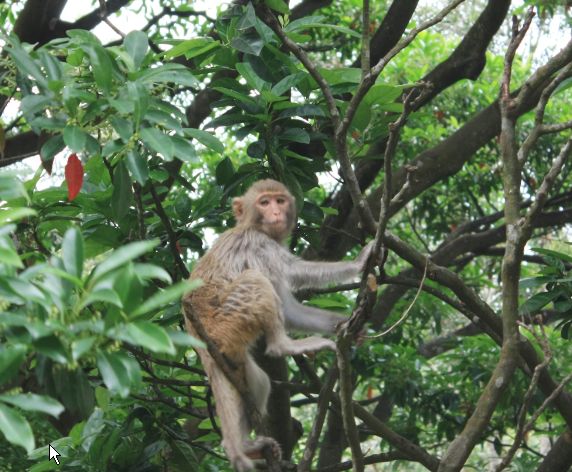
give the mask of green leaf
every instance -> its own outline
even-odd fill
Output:
[[[192,336],[185,332],[181,331],[173,331],[167,331],[167,333],[174,344],[178,346],[190,347],[194,347],[205,348],[206,346],[202,341]]]
[[[162,155],[165,160],[172,161],[175,153],[175,144],[168,135],[155,128],[145,128],[140,130],[140,135],[143,142],[148,148]]]
[[[327,115],[323,108],[317,105],[306,104],[301,106],[293,107],[284,110],[279,114],[280,118],[285,118],[298,116],[305,117],[323,117]]]
[[[115,306],[119,308],[123,308],[123,304],[119,296],[113,289],[109,288],[96,288],[93,292],[89,293],[82,303],[80,308],[84,308],[88,306],[93,303],[101,302]]]
[[[211,133],[206,131],[193,128],[185,128],[184,131],[186,136],[192,137],[198,141],[205,146],[211,149],[220,154],[224,153],[224,146],[220,140]]]
[[[235,99],[246,105],[250,106],[255,107],[257,106],[257,102],[252,98],[247,95],[241,93],[234,90],[223,87],[213,86],[212,89],[217,91],[225,95]],[[220,120],[220,116],[217,120]]]
[[[79,152],[83,151],[86,145],[88,137],[87,133],[80,128],[76,126],[69,125],[64,128],[63,133],[63,139],[65,144],[74,152]]]
[[[181,41],[165,53],[165,59],[171,59],[183,55],[188,59],[198,56],[220,46],[220,43],[210,38],[193,38],[193,39]]]
[[[133,242],[119,248],[114,251],[108,256],[106,260],[99,264],[94,270],[91,275],[91,284],[93,284],[103,276],[128,262],[133,260],[142,255],[150,251],[159,244],[159,240],[154,240]]]
[[[40,150],[40,155],[43,162],[50,161],[60,152],[65,148],[65,144],[63,136],[59,134],[49,138],[42,146]]]
[[[83,238],[81,232],[75,226],[66,231],[62,244],[62,255],[64,266],[67,272],[78,278],[82,278],[84,256],[83,249]]]
[[[270,8],[275,11],[284,15],[286,15],[290,13],[290,11],[288,5],[282,0],[265,0],[265,4]]]
[[[125,49],[130,56],[133,60],[134,69],[139,69],[149,49],[149,44],[147,36],[144,32],[140,31],[133,31],[128,33],[124,40],[124,45]]]
[[[551,257],[553,257],[564,262],[572,263],[572,256],[564,253],[548,249],[542,248],[533,248],[532,250],[537,253],[543,255]]]
[[[24,266],[17,252],[12,248],[0,247],[0,263],[10,266],[18,268],[23,268]]]
[[[307,131],[299,128],[289,128],[282,132],[279,137],[281,140],[302,143],[307,145],[310,141],[310,137]]]
[[[217,165],[215,174],[216,176],[216,180],[217,184],[225,186],[231,182],[235,174],[235,171],[231,159],[227,157]]]
[[[73,342],[71,347],[72,351],[72,359],[75,361],[79,360],[83,355],[91,350],[96,340],[96,338],[92,336],[80,339]]]
[[[48,357],[54,361],[61,364],[66,364],[68,361],[68,357],[64,346],[62,342],[58,337],[54,335],[45,336],[35,340],[33,344],[35,348],[39,353],[44,355]]]
[[[27,346],[20,344],[16,344],[14,345],[0,345],[0,385],[5,383],[18,373],[18,370],[20,366],[24,361],[27,351]]]
[[[12,174],[7,172],[0,174],[0,200],[11,201],[19,198],[23,198],[29,201],[29,198],[24,185],[19,178]]]
[[[129,208],[133,198],[132,186],[128,171],[124,161],[120,161],[115,168],[113,175],[113,191],[111,205],[114,217],[117,221],[121,221],[126,216],[129,211]]]
[[[260,38],[257,34],[242,34],[242,35],[233,37],[231,43],[231,47],[239,51],[247,54],[251,54],[255,56],[259,56],[262,51],[264,47],[264,40]]]
[[[537,313],[541,309],[562,295],[561,290],[555,290],[555,291],[536,294],[524,302],[519,308],[519,315],[533,315]]]
[[[0,429],[6,438],[10,443],[24,447],[29,454],[35,447],[35,443],[32,430],[28,422],[21,414],[5,405],[0,402]]]
[[[139,80],[145,83],[173,83],[194,88],[198,87],[200,83],[186,67],[180,64],[165,64],[158,67],[144,70],[138,77]]]
[[[64,410],[63,405],[58,401],[48,396],[40,395],[29,393],[24,394],[6,395],[0,395],[0,402],[11,404],[27,411],[36,411],[48,414],[57,418]]]
[[[133,118],[136,128],[139,128],[142,119],[145,115],[149,106],[150,99],[149,92],[146,85],[138,81],[136,82],[128,82],[127,87],[127,95],[129,99],[133,104],[134,108],[133,114]]]
[[[0,209],[0,225],[4,225],[9,223],[18,221],[25,218],[38,215],[36,211],[30,208],[16,208]]]
[[[92,45],[85,48],[85,50],[89,55],[96,84],[107,94],[110,93],[112,85],[113,69],[113,65],[112,60],[107,52],[102,46]]]
[[[136,149],[132,149],[128,151],[125,161],[127,167],[130,173],[135,180],[143,187],[147,181],[149,177],[149,170],[147,162],[139,153]]]
[[[242,76],[247,82],[250,87],[255,89],[260,92],[265,91],[269,91],[271,88],[271,84],[260,77],[256,73],[250,63],[245,62],[236,64],[236,69]]]
[[[174,155],[180,160],[184,162],[196,162],[198,159],[196,151],[194,147],[188,139],[183,138],[179,136],[171,136],[170,139],[174,145]]]
[[[136,345],[144,347],[154,352],[159,353],[174,354],[176,350],[173,343],[163,328],[154,323],[146,321],[138,321],[136,322],[119,325],[108,334],[113,337],[130,343]]]
[[[304,72],[300,72],[293,74],[289,75],[280,80],[277,84],[272,87],[271,92],[276,95],[280,96],[287,92],[293,87],[294,87],[302,80],[308,76],[308,74]]]
[[[164,269],[158,266],[152,264],[142,263],[134,263],[134,269],[138,277],[142,280],[155,279],[160,280],[168,284],[172,284],[172,280],[170,274]]]
[[[110,119],[111,124],[123,142],[126,143],[130,140],[133,134],[133,122],[123,118],[116,116],[112,116]]]
[[[202,281],[198,280],[186,280],[160,291],[155,293],[142,304],[131,314],[131,318],[135,318],[164,307],[173,302],[180,299],[185,294],[197,288],[202,285]]]
[[[127,368],[122,361],[122,356],[118,353],[113,353],[99,352],[97,356],[97,364],[105,384],[112,392],[118,393],[121,397],[125,398],[129,395],[131,384],[130,376]]]
[[[43,89],[47,88],[47,81],[40,68],[39,64],[30,57],[30,56],[19,43],[13,43],[10,47],[6,47],[6,51],[11,55],[19,71],[25,76],[32,76]]]

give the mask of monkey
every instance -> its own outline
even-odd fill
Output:
[[[256,364],[250,350],[259,337],[265,337],[267,356],[297,355],[326,349],[335,350],[335,342],[317,335],[295,340],[287,336],[287,330],[309,333],[334,334],[338,324],[347,318],[336,313],[302,304],[292,294],[297,290],[344,282],[355,278],[364,268],[372,247],[371,243],[364,247],[354,261],[328,262],[305,261],[289,252],[283,244],[295,226],[296,208],[294,197],[283,184],[275,180],[266,179],[255,182],[243,196],[234,198],[231,205],[237,225],[222,234],[195,266],[190,277],[203,280],[203,285],[183,297],[183,313],[186,305],[190,305],[210,338],[231,366],[239,371],[253,397],[260,413],[265,414],[271,387],[269,376]],[[221,425],[222,445],[234,469],[239,472],[254,469],[254,459],[260,459],[264,448],[270,446],[275,458],[280,459],[280,447],[274,439],[261,436],[254,440],[249,439],[251,428],[241,397],[206,349],[197,349],[210,383]],[[190,334],[198,336],[187,314],[184,321]]]

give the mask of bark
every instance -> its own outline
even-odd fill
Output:
[[[572,470],[572,434],[570,430],[566,430],[558,439],[546,456],[537,469],[537,472],[566,472]]]
[[[336,409],[330,409],[327,418],[327,427],[319,452],[318,469],[324,468],[330,466],[334,466],[342,461],[342,455],[347,443],[345,439],[345,435],[343,429],[343,422],[340,412]]]
[[[482,333],[482,329],[475,323],[471,323],[454,331],[430,340],[422,344],[418,348],[418,353],[428,359],[435,357],[458,346],[461,342],[461,337],[474,336]]]

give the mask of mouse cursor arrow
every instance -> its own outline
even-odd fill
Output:
[[[60,463],[58,458],[61,454],[58,453],[56,449],[51,446],[51,443],[49,446],[49,459],[51,462],[52,458],[58,466]]]

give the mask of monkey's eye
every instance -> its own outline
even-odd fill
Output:
[[[276,200],[279,205],[283,205],[284,204],[286,200],[283,198],[277,198],[277,200]]]
[[[261,204],[259,205],[266,206],[269,204],[269,200],[265,199],[261,200],[259,203]]]

